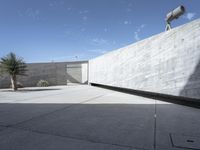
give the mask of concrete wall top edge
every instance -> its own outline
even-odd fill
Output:
[[[59,62],[39,62],[27,63],[27,65],[31,65],[34,64],[32,65],[36,64],[40,65],[45,64],[43,65],[48,64],[64,64],[62,63],[67,64],[77,64],[84,63],[88,63],[88,60],[83,60],[85,61],[73,61]]]

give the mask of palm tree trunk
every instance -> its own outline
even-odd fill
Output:
[[[17,89],[17,84],[15,83],[17,83],[16,79],[16,75],[11,75],[11,82],[12,88],[15,92]]]

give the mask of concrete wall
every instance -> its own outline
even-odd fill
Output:
[[[96,58],[89,61],[89,83],[95,83],[105,85],[127,88],[132,89],[152,92],[177,96],[200,99],[200,19],[194,21],[179,27],[138,42],[128,46],[106,54]]]
[[[23,84],[25,86],[36,86],[37,82],[42,79],[45,80],[47,80],[50,84],[51,85],[66,85],[67,83],[67,81],[71,83],[73,83],[73,81],[67,74],[67,66],[71,66],[78,67],[81,69],[78,72],[72,68],[72,76],[78,76],[79,78],[79,80],[75,83],[83,83],[88,82],[84,79],[82,79],[82,76],[86,76],[88,75],[84,73],[87,72],[87,68],[82,68],[82,65],[86,65],[87,66],[88,61],[82,61],[80,62],[65,62],[53,63],[55,62],[49,63],[33,63],[27,64],[28,68],[27,76],[19,76],[17,77],[19,82]],[[0,79],[0,88],[6,88],[10,86],[10,79],[8,75],[6,75],[1,78]]]

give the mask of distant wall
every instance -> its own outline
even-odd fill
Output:
[[[200,99],[200,19],[194,21],[166,32],[159,34],[144,40],[138,42],[128,46],[106,54],[96,58],[89,61],[89,83],[93,83],[111,86],[119,87],[152,92],[177,96],[183,96],[181,97]]]
[[[88,68],[88,63],[76,63],[78,64],[73,63],[69,63],[67,64],[66,65],[66,73],[67,83],[87,83],[88,81],[88,71],[86,70],[88,70],[87,66]]]
[[[87,81],[87,79],[82,79],[82,76],[86,76],[88,75],[84,73],[87,72],[87,68],[82,67],[82,65],[86,65],[87,67],[88,62],[86,61],[81,61],[79,62],[62,62],[42,63],[31,63],[27,64],[28,68],[27,76],[19,76],[17,77],[19,82],[23,84],[25,86],[36,86],[37,82],[42,79],[45,80],[47,80],[50,84],[51,85],[66,85],[68,81],[68,83],[74,83],[72,79],[67,75],[67,66],[73,65],[74,67],[78,67],[79,69],[79,71],[78,72],[72,68],[72,76],[77,76],[81,77],[77,81],[76,83],[86,83]],[[6,88],[10,86],[10,79],[8,75],[6,75],[1,78],[0,79],[0,88]]]

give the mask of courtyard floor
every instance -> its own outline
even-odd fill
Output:
[[[160,101],[155,99],[151,99],[124,93],[101,88],[84,85],[78,85],[76,86],[61,86],[42,88],[27,88],[21,89],[17,92],[13,92],[6,89],[0,90],[0,150],[155,150],[153,149],[162,150],[200,149],[200,109]]]

